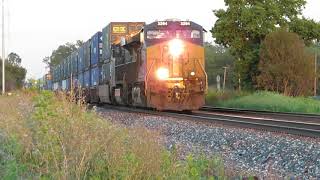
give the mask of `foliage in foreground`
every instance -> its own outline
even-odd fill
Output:
[[[93,112],[88,111],[80,105],[67,101],[65,96],[61,95],[57,97],[48,92],[43,92],[39,95],[34,95],[33,102],[28,94],[19,94],[12,97],[0,97],[0,111],[0,176],[4,179],[31,179],[35,178],[54,179],[172,179],[195,179],[206,178],[214,176],[224,176],[224,167],[220,158],[208,159],[204,157],[195,158],[189,155],[185,161],[179,161],[177,153],[173,152],[167,152],[160,143],[156,135],[144,129],[128,129],[114,125],[100,118]]]
[[[269,92],[259,92],[248,95],[242,94],[230,96],[232,98],[227,98],[224,100],[219,100],[212,102],[212,98],[210,99],[213,104],[220,107],[234,108],[238,108],[258,110],[264,110],[278,112],[284,112],[305,113],[320,114],[320,101],[315,99],[300,97],[288,97],[280,94]],[[213,95],[216,93],[212,93]]]

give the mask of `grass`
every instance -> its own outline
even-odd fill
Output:
[[[216,105],[220,105],[222,101],[223,102],[228,101],[228,100],[237,98],[249,95],[251,94],[250,92],[242,91],[238,92],[240,91],[227,90],[223,91],[217,91],[216,89],[210,88],[206,96],[206,101],[207,105],[211,105],[215,106]]]
[[[11,96],[0,96],[0,179],[205,179],[226,176],[222,159],[218,157],[208,158],[204,156],[189,156],[184,160],[179,159],[177,151],[168,152],[159,141],[158,134],[142,128],[123,128],[98,117],[96,113],[89,110],[81,104],[74,103],[65,96],[60,94],[56,96],[50,92],[41,92],[40,94],[32,92],[18,92]]]
[[[220,95],[214,92],[210,92],[207,97],[209,104],[214,105],[219,107],[236,108],[271,111],[278,112],[306,113],[316,114],[320,114],[320,101],[311,98],[299,97],[290,97],[282,95],[277,93],[269,92],[242,93],[228,93]]]

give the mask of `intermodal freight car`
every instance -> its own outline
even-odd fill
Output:
[[[61,63],[50,70],[53,84],[51,89],[55,91],[61,90],[66,91],[74,90],[81,91],[86,97],[86,101],[90,102],[115,104],[133,106],[149,107],[161,110],[196,110],[205,104],[205,95],[207,88],[207,76],[205,70],[205,62],[203,42],[204,42],[204,29],[199,25],[190,21],[167,20],[165,21],[157,21],[147,25],[143,22],[112,22],[101,31],[103,32],[98,32],[87,41],[75,52],[74,52]]]

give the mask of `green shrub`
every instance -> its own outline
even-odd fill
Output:
[[[19,160],[20,157],[23,156],[23,150],[21,146],[14,138],[10,138],[6,137],[5,136],[0,134],[0,177],[2,177],[2,179],[6,179],[10,180],[12,179],[16,179],[25,173],[26,169],[25,165],[20,163]]]

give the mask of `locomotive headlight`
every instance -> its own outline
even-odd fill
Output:
[[[169,52],[171,55],[176,57],[182,54],[184,50],[184,45],[182,40],[178,39],[174,39],[170,41],[169,44]]]
[[[156,74],[159,80],[165,80],[169,78],[169,70],[166,68],[159,68],[156,72]]]
[[[195,76],[195,72],[193,70],[190,74],[191,76]]]

